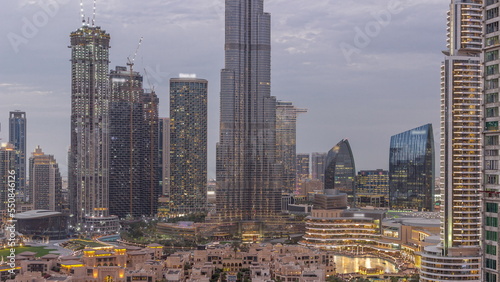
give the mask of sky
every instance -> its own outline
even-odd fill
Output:
[[[264,0],[265,11],[272,14],[272,94],[280,100],[293,102],[296,107],[309,109],[299,117],[297,127],[297,153],[326,152],[342,139],[347,138],[352,148],[357,170],[388,169],[390,136],[429,123],[433,124],[437,155],[439,146],[440,66],[444,55],[440,52],[446,49],[446,17],[449,1],[437,0],[311,0]],[[81,27],[80,0],[3,0],[0,12],[0,134],[1,142],[8,141],[8,111],[19,110],[27,112],[28,124],[28,155],[40,144],[45,153],[55,155],[63,175],[67,177],[67,152],[70,142],[70,95],[71,91],[69,34]],[[142,36],[143,41],[136,57],[134,69],[145,75],[145,88],[154,88],[160,99],[160,116],[169,117],[169,79],[181,73],[196,73],[198,77],[209,80],[208,177],[215,178],[215,145],[219,137],[219,107],[220,71],[224,66],[224,0],[97,0],[95,23],[111,34],[110,69],[118,65],[125,66],[128,57],[132,57]],[[82,0],[85,16],[92,18],[93,1]]]

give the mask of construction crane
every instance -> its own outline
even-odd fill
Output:
[[[141,45],[143,40],[143,37],[141,37],[139,41],[138,45],[132,58],[128,57],[127,58],[128,61],[127,64],[130,68],[131,75],[133,71],[134,62]]]

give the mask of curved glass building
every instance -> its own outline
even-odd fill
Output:
[[[389,203],[391,209],[429,211],[433,211],[434,187],[434,142],[432,124],[427,124],[393,136],[391,138],[390,149],[389,172]]]
[[[339,191],[348,195],[348,203],[352,205],[355,203],[354,198],[356,172],[354,159],[351,148],[347,139],[343,139],[329,151],[325,161],[324,189],[336,189]]]

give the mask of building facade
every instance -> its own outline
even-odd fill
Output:
[[[310,154],[297,154],[296,157],[296,191],[300,191],[303,183],[304,182],[308,179],[310,179]]]
[[[207,207],[207,104],[208,84],[207,80],[194,78],[181,77],[170,79],[170,153],[170,188],[171,210],[172,216],[178,216],[192,213],[205,212]]]
[[[484,34],[483,68],[484,84],[483,108],[484,124],[483,147],[484,165],[484,186],[483,191],[488,191],[483,196],[483,228],[482,232],[483,236],[482,244],[483,250],[483,280],[488,282],[500,280],[500,259],[499,255],[500,245],[498,235],[500,232],[498,221],[500,217],[498,211],[498,207],[500,203],[500,184],[499,179],[500,171],[498,166],[499,158],[499,120],[500,122],[499,109],[500,104],[499,97],[499,71],[500,59],[499,54],[500,50],[499,29],[500,16],[499,15],[500,3],[497,1],[485,1],[483,12],[484,24],[483,28]]]
[[[321,180],[319,181],[324,182],[325,162],[327,155],[327,153],[313,152],[311,156],[311,178],[314,179]]]
[[[380,169],[376,170],[363,170],[358,172],[356,180],[356,199],[357,201],[356,206],[359,207],[369,206],[380,207],[386,207],[388,203],[389,189],[389,176],[388,171]]]
[[[481,106],[482,100],[481,65],[482,39],[482,11],[483,1],[479,0],[460,1],[452,0],[448,16],[448,51],[444,52],[445,58],[441,68],[441,152],[440,177],[443,181],[442,216],[441,242],[438,246],[426,247],[423,253],[420,277],[422,282],[449,280],[484,281],[482,275],[481,242],[482,216],[481,211],[482,159],[482,115]]]
[[[26,170],[27,148],[26,150],[27,142],[27,122],[26,113],[21,111],[14,111],[9,113],[9,143],[13,144],[16,149],[16,154],[15,158],[17,175],[16,184],[17,189],[17,193],[20,197],[22,201],[29,199],[28,193],[25,193],[26,183],[26,177],[27,175]]]
[[[34,210],[47,210],[61,212],[63,203],[62,192],[62,180],[58,164],[53,155],[46,155],[39,146],[38,146],[32,154],[31,158],[29,160],[29,173],[30,177],[29,186],[30,195],[32,195],[31,201]]]
[[[393,136],[391,137],[389,163],[389,203],[391,209],[433,211],[434,209],[434,164],[435,160],[433,131],[430,123]]]
[[[347,139],[343,139],[330,150],[325,161],[325,173],[324,190],[335,189],[343,193],[347,194],[349,205],[355,205],[355,184],[356,176],[355,163],[351,148]]]
[[[17,176],[16,165],[16,150],[14,145],[9,143],[0,144],[0,207],[0,211],[5,212],[8,207],[8,202],[9,196],[13,191],[17,190],[16,183],[15,181]]]
[[[281,179],[282,167],[278,162],[276,154],[276,98],[271,95],[271,61],[270,14],[264,12],[264,0],[228,0],[225,4],[226,11],[225,24],[225,67],[221,73],[221,97],[220,138],[217,147],[217,216],[224,221],[258,220],[273,217],[281,211]]]
[[[160,190],[164,196],[170,196],[170,118],[162,118],[160,117],[158,121],[158,128],[159,132],[158,134],[159,158],[158,175],[160,176],[160,180],[159,184],[160,186]]]
[[[149,177],[151,168],[149,163],[150,153],[149,146],[155,146],[160,140],[150,138],[150,134],[157,135],[157,127],[152,133],[146,115],[145,93],[143,87],[143,78],[139,73],[125,67],[116,66],[115,70],[111,70],[110,75],[109,122],[109,161],[109,204],[110,214],[118,216],[119,218],[149,216],[155,214],[155,210],[151,206],[151,192],[157,202],[159,186],[151,191],[149,187]],[[158,166],[154,166],[156,176]],[[153,159],[158,159],[157,152]]]
[[[109,213],[109,141],[108,122],[109,82],[108,75],[109,61],[110,35],[99,27],[84,23],[81,27],[70,34],[71,44],[71,142],[69,156],[69,175],[70,207],[73,217],[81,231],[85,230],[86,223],[97,218],[113,220]],[[95,230],[101,230],[98,225]]]
[[[300,113],[306,113],[308,110],[297,108],[290,102],[281,101],[277,101],[276,110],[276,129],[277,151],[277,157],[283,168],[282,182],[283,186],[282,191],[287,193],[291,193],[295,191],[296,181],[296,142],[297,122],[297,118]]]

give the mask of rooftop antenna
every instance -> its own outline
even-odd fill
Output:
[[[96,8],[96,0],[94,0],[93,3],[93,12],[92,25],[94,28],[95,24]]]
[[[85,18],[83,4],[83,0],[80,0],[80,13],[83,25],[84,23],[85,25]]]

